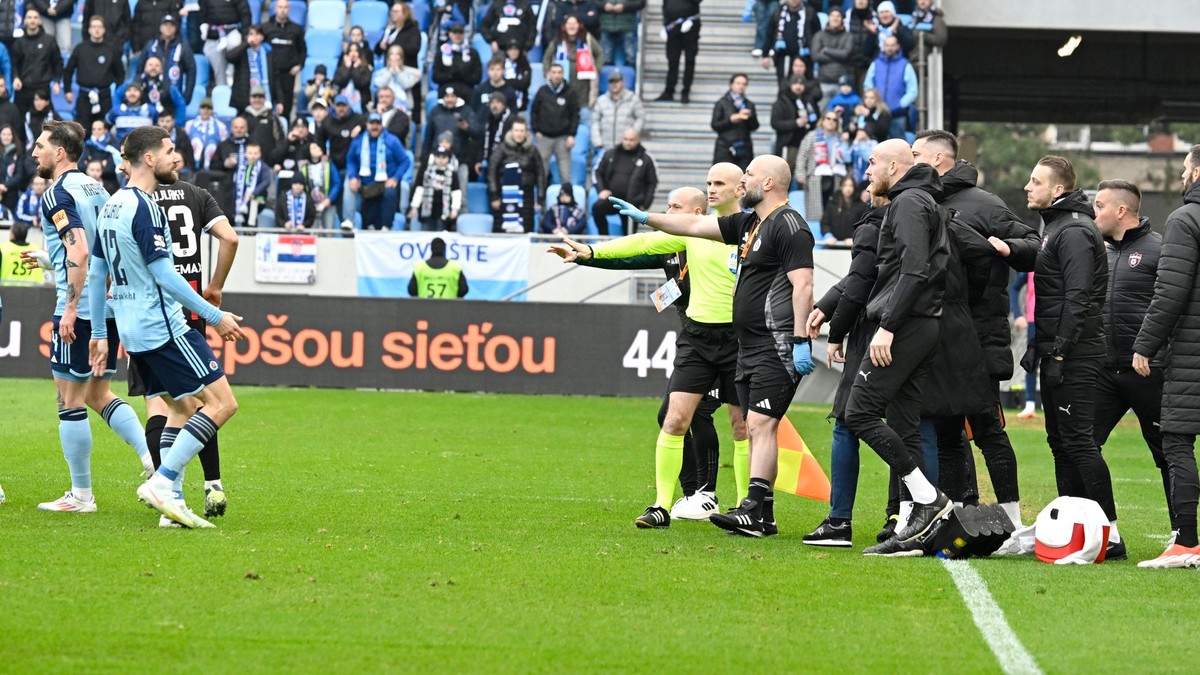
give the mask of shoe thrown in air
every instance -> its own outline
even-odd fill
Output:
[[[893,537],[899,521],[899,516],[896,514],[888,515],[884,525],[880,531],[876,536],[876,540],[878,543],[882,543]]]
[[[1142,561],[1138,563],[1138,568],[1161,569],[1196,567],[1200,566],[1200,546],[1192,547],[1186,547],[1172,543],[1162,554],[1151,560]]]
[[[827,517],[814,531],[803,536],[802,543],[807,545],[829,547],[843,547],[848,548],[852,546],[852,530],[850,521],[843,521],[839,524],[835,524]]]
[[[711,515],[719,513],[718,502],[714,494],[706,492],[697,492],[692,495],[678,500],[670,512],[670,518],[675,519],[693,521],[707,521]]]
[[[42,511],[63,512],[93,513],[97,511],[96,503],[94,499],[84,501],[77,498],[72,492],[68,491],[60,498],[51,502],[39,503],[37,508]]]
[[[190,528],[190,518],[179,508],[184,502],[180,499],[176,499],[169,484],[165,487],[155,485],[154,479],[145,482],[137,488],[137,495],[140,501],[155,509],[172,520]]]
[[[863,554],[867,556],[898,557],[918,557],[924,555],[923,545],[918,537],[906,542],[901,540],[896,536],[884,542],[864,549]]]
[[[927,533],[936,521],[944,517],[953,509],[954,505],[945,494],[939,490],[934,502],[927,504],[914,503],[912,514],[906,527],[898,531],[894,537],[903,542],[909,542],[917,539]]]
[[[649,506],[640,516],[635,519],[635,526],[641,529],[664,528],[669,528],[671,519],[670,515],[664,508],[657,506]]]
[[[222,487],[219,483],[214,483],[211,487],[205,488],[205,496],[204,513],[207,518],[224,516],[227,506],[227,500]]]
[[[723,514],[714,514],[709,517],[710,522],[730,532],[749,537],[762,537],[766,534],[763,518],[753,516],[754,509],[758,507],[757,502],[750,498],[745,498],[739,506]],[[774,527],[775,533],[777,533],[777,527]]]

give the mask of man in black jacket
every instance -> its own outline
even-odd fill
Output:
[[[55,94],[59,93],[63,62],[54,39],[42,29],[42,18],[37,10],[30,8],[25,12],[24,35],[15,40],[12,52],[12,61],[14,77],[12,85],[15,92],[15,103],[22,113],[28,113],[32,105],[34,94],[38,91],[49,91],[52,87]]]
[[[1200,431],[1200,398],[1196,395],[1200,387],[1200,359],[1200,232],[1200,144],[1191,148],[1184,161],[1182,180],[1184,204],[1170,215],[1166,223],[1153,298],[1133,347],[1133,368],[1145,378],[1153,373],[1151,359],[1164,352],[1164,376],[1161,428],[1164,454],[1171,476],[1170,494],[1178,533],[1162,555],[1153,560],[1139,563],[1139,567],[1194,567],[1200,559],[1196,511],[1200,492],[1194,448],[1196,436]]]
[[[111,86],[124,81],[125,71],[122,62],[122,50],[119,43],[105,39],[106,29],[104,18],[95,15],[88,23],[88,39],[78,44],[72,52],[63,72],[63,84],[66,91],[65,97],[68,102],[75,101],[75,120],[90,131],[92,120],[103,119],[112,106]],[[78,100],[71,90],[72,78],[78,79]]]
[[[185,103],[190,102],[195,88],[197,76],[195,58],[191,48],[179,33],[179,26],[175,15],[165,14],[160,19],[158,36],[140,47],[145,58],[152,56],[158,57],[162,63],[171,86],[177,88],[183,96]]]
[[[91,17],[101,17],[107,30],[108,41],[123,52],[125,44],[131,40],[131,11],[128,0],[85,0],[82,16],[84,26],[88,27]]]
[[[537,16],[527,0],[498,0],[489,6],[480,23],[481,36],[491,45],[494,54],[500,54],[504,45],[515,42],[526,52],[533,47],[537,34]]]
[[[338,95],[333,101],[333,109],[317,129],[316,142],[327,150],[329,159],[343,175],[346,169],[346,156],[351,142],[365,127],[365,118],[352,112],[347,98],[343,95]]]
[[[989,412],[966,416],[973,438],[985,458],[997,500],[1016,527],[1021,526],[1016,455],[1004,429],[1004,421],[999,396],[999,383],[1012,377],[1013,366],[1008,319],[1008,281],[1011,271],[1028,272],[1033,270],[1041,240],[1037,232],[1020,221],[997,196],[977,187],[978,172],[969,162],[957,160],[958,140],[953,134],[938,129],[918,132],[913,148],[915,160],[929,164],[940,174],[943,188],[943,205],[957,212],[959,220],[992,242],[1000,254],[991,260],[988,282],[982,294],[971,298],[971,311],[975,332],[981,343],[985,368],[992,381],[992,400]],[[968,453],[964,459],[967,464],[967,495],[977,495],[973,456]]]
[[[535,94],[531,109],[530,126],[535,135],[537,149],[542,159],[543,166],[549,171],[549,162],[552,155],[557,158],[559,175],[562,182],[583,183],[582,177],[578,180],[573,179],[571,168],[571,152],[575,143],[575,136],[579,123],[580,115],[577,100],[567,89],[562,66],[556,63],[546,72],[546,82]]]
[[[441,87],[453,86],[465,99],[482,78],[483,71],[479,54],[465,39],[465,27],[461,24],[455,23],[449,29],[449,40],[428,57],[433,61],[432,81]]]
[[[640,142],[640,135],[636,130],[628,129],[623,132],[621,143],[617,147],[604,152],[593,173],[593,184],[598,192],[598,198],[592,209],[592,217],[601,235],[609,235],[607,216],[619,212],[607,198],[615,196],[643,210],[649,210],[657,187],[657,166],[654,159]],[[625,234],[637,233],[636,221],[623,219]]]
[[[808,73],[813,71],[812,50],[812,37],[822,29],[815,9],[805,4],[803,0],[788,0],[778,5],[769,22],[769,26],[775,30],[768,30],[764,42],[758,46],[763,52],[762,66],[766,71],[774,64],[776,71],[776,80],[783,81],[791,71],[791,61],[798,58],[805,61]]]
[[[131,29],[131,47],[135,56],[140,56],[144,47],[160,34],[162,20],[167,14],[177,18],[183,3],[178,0],[139,0],[133,10]]]
[[[893,139],[878,145],[872,153],[867,174],[872,194],[886,194],[891,201],[881,223],[877,254],[878,276],[867,304],[867,317],[880,323],[868,347],[868,353],[859,364],[846,364],[858,371],[846,405],[845,421],[851,432],[877,452],[903,482],[901,522],[892,538],[863,552],[868,555],[903,556],[922,555],[921,537],[954,506],[946,495],[933,486],[919,467],[922,452],[918,428],[921,405],[921,386],[932,364],[939,336],[949,251],[948,233],[949,211],[937,204],[942,192],[940,179],[930,165],[915,165],[911,149],[903,140]]]
[[[687,105],[690,101],[690,90],[693,82],[701,28],[700,11],[701,0],[663,0],[663,33],[666,37],[666,54],[668,62],[668,71],[664,91],[654,100],[659,101],[673,101],[676,86],[679,79],[679,60],[681,55],[685,58],[681,97],[681,102]],[[738,164],[740,168],[745,169],[749,161],[749,156],[745,163]],[[714,160],[714,164],[723,160]]]
[[[713,163],[730,162],[745,170],[754,156],[753,144],[751,135],[759,126],[755,104],[744,95],[748,84],[748,76],[742,73],[735,73],[730,80],[730,91],[715,103],[710,126],[717,134],[714,150]]]
[[[1043,243],[1036,262],[1034,279],[1037,302],[1035,313],[1038,330],[1021,364],[1031,371],[1035,362],[1039,364],[1047,437],[1054,459],[1058,496],[1086,497],[1100,504],[1111,524],[1106,560],[1127,558],[1126,549],[1116,527],[1116,513],[1109,470],[1094,438],[1095,391],[1106,353],[1103,308],[1107,292],[1108,266],[1103,240],[1093,221],[1094,211],[1081,190],[1075,189],[1076,175],[1070,161],[1058,156],[1045,156],[1037,163],[1025,188],[1029,208],[1039,212],[1044,222]]]
[[[1124,180],[1108,180],[1100,183],[1094,200],[1095,222],[1105,240],[1109,276],[1108,293],[1104,315],[1107,353],[1096,391],[1095,434],[1096,444],[1103,448],[1112,430],[1131,408],[1139,420],[1143,437],[1161,474],[1173,531],[1177,529],[1170,497],[1170,473],[1163,456],[1163,442],[1160,424],[1163,383],[1162,358],[1154,358],[1149,378],[1140,377],[1132,368],[1133,345],[1151,303],[1163,238],[1152,230],[1148,218],[1138,216],[1142,194],[1135,184]]]
[[[282,106],[278,113],[286,120],[290,115],[295,98],[295,79],[302,69],[307,54],[304,29],[287,17],[290,7],[289,0],[276,0],[275,13],[271,21],[263,25],[264,37],[271,50],[269,55],[270,71],[270,99],[278,106]]]

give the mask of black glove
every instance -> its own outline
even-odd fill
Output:
[[[1056,386],[1062,383],[1063,377],[1063,362],[1065,361],[1051,357],[1044,360],[1042,364],[1043,381],[1052,386]]]
[[[1020,366],[1028,373],[1034,373],[1037,366],[1037,356],[1035,347],[1030,343],[1020,362]]]

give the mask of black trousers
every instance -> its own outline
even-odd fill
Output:
[[[1117,520],[1110,472],[1095,440],[1094,431],[1096,386],[1102,369],[1102,358],[1066,359],[1062,365],[1062,381],[1056,384],[1049,382],[1046,371],[1047,358],[1040,363],[1040,376],[1047,438],[1054,460],[1058,495],[1088,498],[1098,503],[1109,520]]]
[[[591,214],[600,235],[609,235],[607,216],[619,213],[619,209],[607,200],[598,200],[592,207]],[[621,217],[625,235],[637,233],[637,222],[629,218]]]
[[[1103,448],[1114,428],[1129,410],[1133,410],[1139,421],[1142,435],[1160,472],[1173,530],[1177,528],[1171,496],[1171,482],[1169,468],[1164,456],[1163,437],[1160,426],[1163,379],[1163,369],[1155,367],[1149,377],[1142,377],[1130,368],[1117,369],[1103,368],[1099,377],[1096,389],[1094,435],[1096,446]]]
[[[1172,526],[1180,531],[1180,536],[1176,543],[1186,546],[1195,546],[1197,542],[1195,538],[1197,523],[1197,502],[1200,497],[1200,484],[1194,450],[1196,434],[1186,434],[1163,432],[1163,450],[1170,473],[1169,495],[1172,507]]]
[[[92,122],[97,119],[104,119],[108,111],[112,109],[112,98],[111,91],[107,86],[96,90],[98,101],[97,113],[92,112],[93,105],[90,100],[88,91],[81,89],[76,95],[75,106],[75,121],[82,125],[85,132],[90,138]]]
[[[668,71],[664,92],[674,94],[679,76],[679,61],[681,53],[685,59],[682,88],[683,93],[690,92],[694,77],[696,57],[698,50],[700,28],[698,23],[687,33],[682,33],[677,29],[669,32],[666,44]]]
[[[922,448],[918,429],[921,409],[921,382],[931,366],[940,330],[940,322],[937,318],[910,317],[894,336],[891,349],[893,360],[891,366],[875,367],[867,354],[857,368],[859,372],[851,389],[846,409],[845,422],[852,432],[868,445],[901,477],[909,474],[919,466],[922,460]]]
[[[997,502],[1002,503],[1019,501],[1019,493],[1016,455],[1004,427],[1004,417],[999,398],[999,383],[995,382],[995,398],[988,412],[968,415],[966,419],[971,431],[971,437],[983,455],[990,475]],[[965,498],[978,495],[973,456],[968,445],[966,458],[967,466]]]
[[[691,424],[685,435],[683,461],[679,477],[684,496],[690,496],[698,491],[715,491],[716,487],[719,463],[719,438],[716,431],[713,416],[722,403],[718,399],[705,396],[699,404],[693,416]],[[664,396],[658,415],[658,421],[661,428],[669,406],[670,390]]]
[[[295,98],[295,84],[296,76],[291,74],[289,69],[272,71],[270,75],[270,94],[272,103],[282,103],[283,111],[280,117],[286,121],[290,116]]]

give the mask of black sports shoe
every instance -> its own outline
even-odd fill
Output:
[[[924,555],[923,546],[918,537],[904,543],[896,536],[882,543],[864,549],[863,554],[869,556],[900,557],[918,557]]]
[[[802,543],[807,545],[831,547],[852,547],[852,530],[850,521],[843,521],[838,525],[833,524],[830,519],[826,518],[813,532],[803,536]]]
[[[1108,541],[1106,547],[1105,561],[1112,561],[1127,560],[1128,557],[1126,547],[1123,540],[1116,542]]]
[[[763,523],[763,536],[765,537],[778,535],[779,532],[777,522],[773,520],[768,522],[764,520]]]
[[[899,517],[896,513],[888,516],[882,529],[876,536],[877,542],[882,543],[886,541],[894,536],[896,527],[898,523]]]
[[[670,525],[670,516],[667,510],[658,506],[649,506],[635,521],[636,527],[644,529],[653,528],[668,528]]]
[[[723,514],[714,514],[709,517],[710,522],[728,531],[748,537],[762,537],[767,533],[763,520],[754,516],[752,511],[759,506],[753,499],[745,498],[739,506]],[[772,535],[777,533],[777,528],[773,527]]]
[[[915,540],[927,533],[936,521],[943,517],[953,509],[954,505],[944,493],[939,490],[936,500],[929,504],[922,504],[914,503],[913,510],[907,526],[896,533],[895,537],[903,542],[907,542]]]
[[[673,92],[665,91],[653,100],[659,102],[673,101],[675,100]]]

